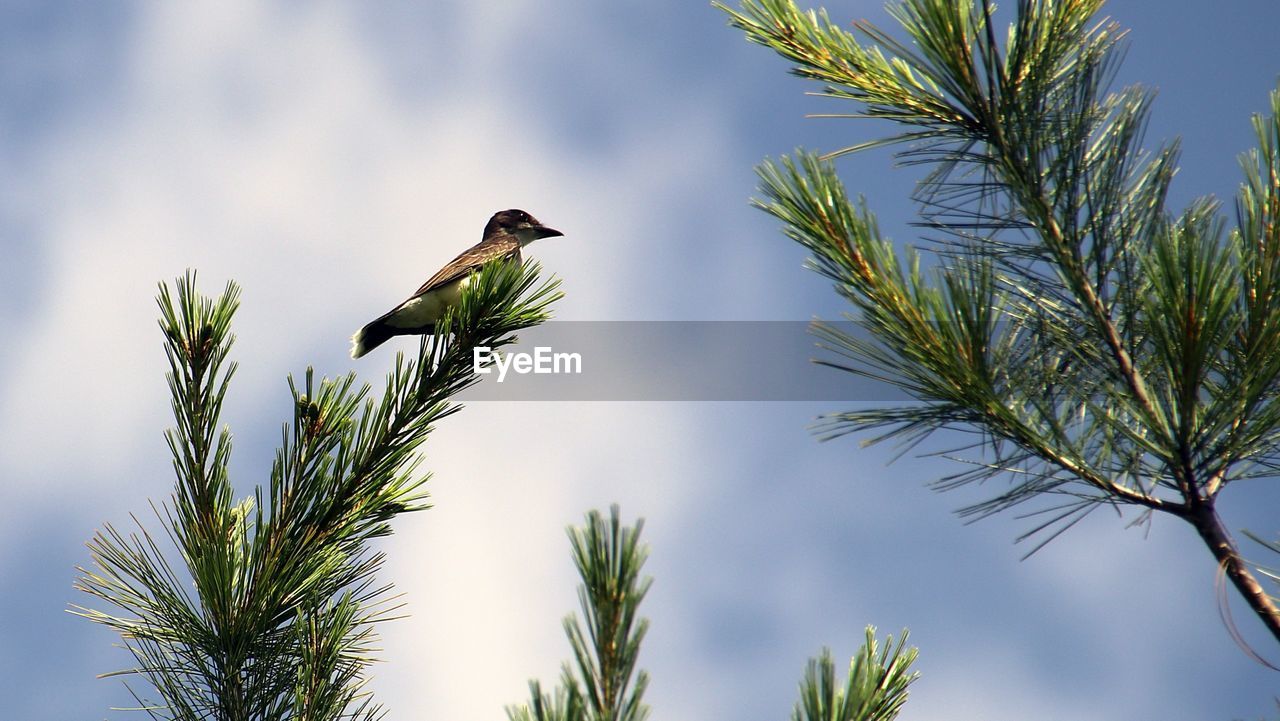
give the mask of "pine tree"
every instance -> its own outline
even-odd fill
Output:
[[[913,446],[940,429],[961,430],[969,441],[947,452],[972,465],[935,483],[944,490],[1003,476],[1008,489],[961,512],[979,518],[1033,502],[1040,520],[1022,538],[1037,538],[1035,550],[1100,506],[1137,509],[1140,522],[1162,513],[1190,524],[1258,619],[1280,641],[1280,607],[1260,584],[1217,511],[1220,493],[1242,480],[1272,478],[1280,464],[1280,90],[1271,95],[1271,115],[1253,118],[1259,148],[1241,158],[1244,175],[1231,226],[1216,200],[1200,198],[1176,215],[1165,208],[1177,157],[1176,142],[1148,154],[1141,145],[1152,94],[1138,86],[1110,91],[1122,32],[1115,22],[1095,18],[1103,0],[1018,0],[1008,33],[996,29],[993,3],[970,0],[903,0],[889,7],[905,33],[904,41],[864,21],[845,31],[823,12],[801,11],[792,0],[744,0],[738,10],[716,3],[748,37],[792,62],[794,74],[823,83],[822,94],[861,106],[847,117],[885,118],[904,127],[901,133],[820,156],[805,150],[758,167],[763,195],[755,204],[781,221],[786,235],[813,252],[812,264],[853,307],[865,336],[822,324],[816,332],[843,357],[830,365],[896,385],[920,403],[840,413],[825,419],[823,437],[873,431],[870,443],[891,439]],[[831,161],[837,156],[886,144],[898,146],[901,161],[930,169],[916,191],[924,227],[932,233],[931,270],[923,272],[918,251],[899,252],[879,233],[873,213],[850,198]]]
[[[159,299],[175,425],[166,435],[178,481],[171,501],[155,508],[163,533],[150,532],[135,516],[136,531],[127,534],[108,524],[91,540],[92,570],[82,569],[76,587],[108,605],[106,612],[73,605],[73,611],[118,632],[137,665],[115,674],[141,678],[146,688],[129,687],[140,707],[155,719],[239,721],[377,719],[384,713],[364,689],[372,656],[375,624],[396,614],[391,585],[375,578],[384,557],[369,550],[368,541],[391,533],[390,521],[399,514],[427,508],[417,452],[436,423],[461,408],[449,399],[476,381],[471,349],[479,345],[501,348],[514,340],[514,333],[545,321],[559,281],[538,282],[538,266],[494,263],[482,270],[460,304],[438,326],[436,340],[423,339],[415,361],[398,356],[379,399],[371,398],[368,386],[357,388],[355,375],[317,381],[309,367],[300,386],[289,380],[294,406],[265,488],[259,485],[250,497],[236,501],[228,469],[232,434],[219,426],[222,406],[237,365],[228,360],[233,341],[230,329],[240,290],[231,282],[217,299],[201,296],[191,271],[171,289],[162,284]]]
[[[574,654],[574,663],[564,665],[559,686],[552,695],[545,692],[537,681],[530,681],[531,700],[527,705],[507,707],[509,721],[645,721],[649,709],[641,699],[650,679],[643,671],[636,675],[638,651],[649,624],[637,613],[653,579],[638,575],[649,552],[639,541],[643,520],[630,527],[622,526],[619,508],[614,505],[607,523],[598,511],[591,511],[583,528],[569,528],[574,562],[582,581],[579,591],[580,608],[586,619],[586,633],[576,616],[567,617],[563,624]],[[904,629],[896,645],[891,634],[880,647],[874,627],[868,626],[863,644],[852,660],[843,684],[837,684],[834,659],[826,648],[819,657],[809,660],[800,687],[800,699],[793,710],[792,721],[892,721],[908,698],[908,687],[919,675],[909,670],[918,650],[904,647],[908,634]]]
[[[294,407],[266,487],[237,502],[228,472],[232,434],[219,426],[222,406],[236,367],[229,359],[239,288],[231,282],[217,299],[201,296],[191,271],[171,289],[163,284],[158,296],[176,427],[166,433],[177,479],[173,498],[155,509],[164,534],[150,532],[136,517],[132,534],[107,525],[89,542],[93,570],[82,568],[76,587],[109,606],[108,612],[75,605],[71,611],[117,631],[136,666],[106,675],[141,678],[144,688],[128,687],[141,709],[154,719],[238,721],[373,721],[387,715],[365,689],[377,625],[399,612],[389,583],[376,579],[384,555],[369,551],[369,540],[392,533],[390,523],[399,514],[428,508],[417,452],[436,422],[461,409],[451,398],[477,380],[471,348],[508,346],[517,331],[542,323],[559,295],[556,281],[538,283],[539,266],[495,263],[484,268],[437,330],[436,340],[422,339],[416,361],[398,357],[379,400],[355,385],[355,375],[317,381],[309,367],[300,386],[289,380]],[[642,699],[649,677],[636,669],[639,649],[649,622],[637,613],[652,580],[638,575],[649,551],[638,542],[643,522],[624,528],[616,505],[608,522],[593,511],[582,529],[570,529],[573,557],[583,581],[579,595],[587,625],[572,617],[564,621],[577,666],[565,665],[562,686],[551,696],[533,681],[531,704],[507,709],[512,721],[643,721],[649,712]],[[908,670],[917,653],[891,637],[878,655],[874,629],[868,627],[866,644],[855,659],[845,684],[837,687],[830,653],[810,662],[794,718],[798,721],[887,721],[896,715],[916,674]]]

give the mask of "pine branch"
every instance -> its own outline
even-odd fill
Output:
[[[596,510],[588,513],[586,526],[569,529],[575,564],[582,580],[579,597],[587,631],[575,615],[565,619],[564,626],[574,652],[575,664],[565,664],[560,684],[552,694],[544,691],[538,681],[530,681],[531,700],[527,705],[506,707],[510,721],[643,721],[649,708],[640,701],[649,679],[643,671],[636,676],[635,687],[628,691],[640,646],[649,624],[635,615],[652,581],[638,576],[649,550],[638,542],[643,520],[628,528],[621,525],[618,505],[613,506],[607,523]],[[908,698],[907,687],[919,677],[908,669],[918,656],[916,648],[905,648],[908,631],[904,630],[896,645],[890,635],[882,649],[877,643],[874,626],[866,628],[866,641],[852,661],[844,687],[836,687],[832,654],[825,648],[820,657],[809,661],[793,716],[794,721],[892,721]]]
[[[597,510],[589,513],[584,527],[568,529],[575,562],[580,576],[579,599],[587,630],[575,615],[565,618],[564,627],[574,652],[575,666],[564,665],[561,684],[552,696],[543,692],[538,682],[530,681],[531,702],[523,707],[509,706],[507,712],[510,721],[644,721],[649,711],[641,699],[649,681],[646,672],[635,673],[639,649],[648,627],[648,621],[637,616],[638,608],[653,580],[639,575],[649,550],[639,542],[643,519],[630,527],[622,527],[618,505],[613,505],[608,523]]]
[[[231,447],[229,430],[218,430],[220,412],[235,366],[227,360],[233,339],[228,328],[238,304],[238,290],[232,283],[216,301],[199,295],[192,272],[177,281],[175,293],[162,284],[159,296],[176,427],[166,435],[178,480],[172,502],[156,510],[177,553],[166,550],[135,518],[139,531],[127,536],[108,525],[89,542],[94,571],[82,569],[76,587],[119,611],[114,614],[73,605],[72,611],[120,632],[137,665],[119,673],[141,676],[159,697],[155,701],[137,695],[140,707],[155,719],[378,719],[383,713],[363,688],[374,649],[373,625],[391,617],[397,609],[390,588],[374,581],[384,557],[369,552],[368,540],[390,533],[389,521],[398,514],[427,508],[417,452],[436,422],[460,409],[449,398],[477,380],[470,355],[474,344],[499,348],[512,342],[517,331],[543,322],[558,294],[555,281],[538,283],[539,266],[495,263],[481,270],[458,306],[441,321],[434,339],[424,338],[415,361],[399,356],[379,399],[369,398],[369,387],[356,388],[354,375],[317,381],[309,367],[301,384],[289,379],[294,406],[266,488],[235,504],[227,467]]]
[[[908,672],[917,657],[917,648],[904,648],[908,634],[905,628],[895,647],[892,635],[886,638],[883,648],[878,647],[875,627],[867,626],[865,642],[851,662],[849,671],[843,687],[837,687],[834,661],[829,650],[824,648],[820,656],[809,660],[800,688],[800,699],[792,714],[793,721],[891,721],[896,718],[908,696],[907,687],[919,677],[918,672]]]
[[[985,457],[934,485],[943,490],[1000,476],[1010,480],[1009,490],[960,511],[981,517],[1051,494],[1065,496],[1029,534],[1053,538],[1101,505],[1166,512],[1193,525],[1257,615],[1280,641],[1280,608],[1258,585],[1216,512],[1216,495],[1236,480],[1272,475],[1280,465],[1280,228],[1280,93],[1273,94],[1271,116],[1254,118],[1260,149],[1242,159],[1246,177],[1237,204],[1237,228],[1229,232],[1215,202],[1198,200],[1176,217],[1164,208],[1177,157],[1176,142],[1150,154],[1141,149],[1151,95],[1137,87],[1110,92],[1123,32],[1110,20],[1094,20],[1103,0],[1019,0],[1008,34],[994,29],[992,5],[984,0],[902,0],[889,7],[908,41],[861,21],[845,32],[823,12],[801,12],[792,0],[744,0],[738,10],[716,3],[751,41],[769,47],[793,64],[793,73],[822,82],[824,94],[862,104],[850,117],[884,117],[905,127],[903,133],[822,156],[804,152],[761,166],[762,208],[782,221],[785,233],[814,253],[813,263],[855,307],[870,339],[819,326],[818,333],[840,357],[830,365],[896,385],[923,404],[837,414],[819,428],[826,437],[871,430],[913,446],[943,428],[967,433],[977,440],[943,454],[978,450]],[[924,227],[942,235],[932,250],[937,262],[926,276],[914,251],[901,260],[868,211],[852,203],[828,158],[879,145],[898,145],[903,162],[932,168],[916,189]]]

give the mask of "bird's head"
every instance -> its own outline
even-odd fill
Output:
[[[502,210],[494,214],[486,226],[484,232],[484,237],[488,238],[498,233],[505,233],[515,236],[519,241],[523,245],[542,238],[558,236],[563,236],[562,232],[543,225],[536,219],[525,211],[517,209]]]

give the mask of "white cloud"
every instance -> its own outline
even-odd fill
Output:
[[[33,153],[33,181],[23,192],[43,218],[49,272],[1,390],[0,444],[7,472],[5,514],[21,513],[24,504],[72,504],[96,514],[104,497],[141,509],[141,497],[164,492],[168,471],[159,432],[169,413],[152,296],[155,282],[197,266],[208,292],[234,277],[246,288],[238,324],[240,372],[227,418],[237,430],[264,428],[270,444],[284,409],[282,375],[312,360],[330,375],[355,367],[371,382],[390,364],[389,352],[351,363],[345,356],[348,332],[408,293],[433,268],[476,239],[489,212],[522,206],[567,233],[530,251],[566,282],[558,317],[572,319],[770,317],[794,301],[770,251],[749,234],[750,159],[738,158],[719,97],[679,74],[634,73],[635,112],[613,113],[607,141],[582,149],[554,112],[512,111],[509,76],[537,60],[520,54],[526,43],[551,36],[605,71],[556,81],[587,102],[633,63],[631,28],[550,21],[542,4],[458,4],[395,41],[414,44],[416,92],[406,93],[368,25],[350,5],[289,6],[243,2],[143,6],[114,104],[62,123],[53,142]],[[444,422],[427,446],[436,509],[399,520],[386,574],[406,593],[412,617],[384,627],[388,663],[374,668],[378,693],[396,716],[463,719],[499,716],[503,704],[523,701],[528,676],[552,684],[568,652],[558,620],[577,605],[563,526],[617,500],[628,518],[646,515],[657,584],[648,611],[655,624],[645,655],[660,716],[762,718],[790,708],[803,662],[824,639],[846,657],[864,622],[897,633],[887,620],[860,616],[934,601],[990,557],[964,558],[954,547],[962,529],[933,502],[908,514],[887,501],[935,473],[915,477],[848,442],[819,448],[800,428],[782,436],[772,406],[479,404]],[[924,678],[908,718],[1011,718],[1025,708],[1056,718],[1108,715],[1113,699],[1130,699],[1120,684],[1078,700],[1057,691],[1056,666],[1029,667],[1026,639],[983,639],[983,655],[970,657],[913,637],[944,672]],[[1103,649],[1148,641],[1092,627],[1081,617],[1127,596],[1098,590],[1119,585],[1153,556],[1110,557],[1107,542],[1070,533],[1052,554],[1014,568],[977,569],[1001,581],[991,594],[1048,588],[1077,612],[1069,627],[1045,629],[1046,635],[1092,633]],[[709,631],[706,613],[743,613],[739,629],[758,614],[775,613],[774,639],[743,638],[740,652]],[[1218,629],[1181,602],[1178,564],[1152,577],[1167,615]],[[863,556],[906,547],[914,567],[867,580]],[[1154,685],[1170,645],[1152,644],[1129,656]],[[239,457],[270,458],[256,437],[238,437]],[[28,525],[0,523],[7,550]],[[673,300],[667,308],[648,305],[655,284]],[[732,33],[704,7],[707,32]],[[715,263],[716,274],[690,272],[695,263]],[[770,710],[750,707],[767,696]]]
[[[614,273],[645,254],[652,232],[672,233],[679,221],[643,218],[656,195],[682,192],[668,175],[676,160],[714,165],[717,149],[706,121],[693,112],[681,137],[637,125],[640,136],[619,145],[613,158],[566,158],[550,151],[544,129],[508,112],[503,99],[486,92],[484,65],[440,64],[440,74],[463,75],[468,92],[408,104],[393,91],[342,5],[303,12],[253,3],[220,3],[182,11],[157,5],[142,17],[119,103],[77,123],[41,157],[36,196],[44,214],[50,259],[44,303],[30,309],[30,332],[4,393],[10,400],[3,436],[18,449],[39,449],[52,428],[90,418],[114,418],[111,426],[78,429],[83,455],[104,459],[131,452],[121,436],[155,436],[155,421],[165,410],[152,296],[155,282],[194,266],[202,270],[207,293],[233,277],[246,289],[237,327],[243,366],[236,392],[258,397],[279,384],[282,370],[297,370],[300,348],[344,347],[347,330],[409,292],[430,269],[476,239],[485,218],[498,207],[523,206],[566,228],[571,237],[535,248],[574,296],[563,303],[562,317],[606,317],[629,304],[618,296]],[[477,54],[499,63],[505,35],[520,16],[506,12],[472,20]],[[93,349],[97,378],[77,370],[86,348]]]
[[[501,50],[519,15],[475,16],[469,26],[479,64],[440,61],[436,71],[452,76],[443,95],[408,102],[396,93],[343,5],[307,10],[241,2],[188,8],[150,7],[140,20],[118,103],[76,123],[40,156],[37,189],[52,257],[45,302],[31,310],[33,332],[3,390],[9,401],[0,429],[19,473],[44,473],[49,480],[16,489],[31,504],[55,498],[160,496],[170,484],[158,432],[169,420],[152,296],[155,282],[196,266],[208,293],[234,277],[246,291],[237,324],[239,371],[225,419],[236,428],[274,426],[254,419],[283,413],[282,374],[322,346],[332,373],[344,372],[347,331],[412,289],[430,269],[476,239],[487,215],[500,207],[525,207],[567,231],[562,248],[545,242],[547,267],[567,279],[563,317],[606,317],[630,305],[621,295],[626,267],[652,251],[654,233],[674,234],[680,220],[649,216],[672,195],[691,191],[721,160],[708,109],[688,112],[679,131],[638,122],[602,157],[575,157],[553,151],[545,120],[526,118],[488,90],[485,76],[512,59]],[[683,406],[557,406],[481,404],[447,421],[428,445],[438,509],[402,521],[388,572],[406,592],[414,618],[386,627],[389,665],[378,668],[383,699],[409,716],[474,717],[477,696],[486,699],[485,716],[525,697],[524,680],[536,674],[553,683],[560,659],[567,657],[558,622],[575,602],[563,525],[578,522],[584,510],[621,500],[628,515],[675,516],[688,482],[682,464],[694,442]],[[372,381],[390,362],[387,354],[355,364]],[[238,452],[260,455],[255,438],[238,437]],[[77,441],[74,454],[56,450],[69,431]],[[142,462],[159,473],[131,477]]]

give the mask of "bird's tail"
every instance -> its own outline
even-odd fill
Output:
[[[393,330],[380,321],[375,321],[357,331],[352,337],[351,358],[358,359],[385,342],[396,334]]]

